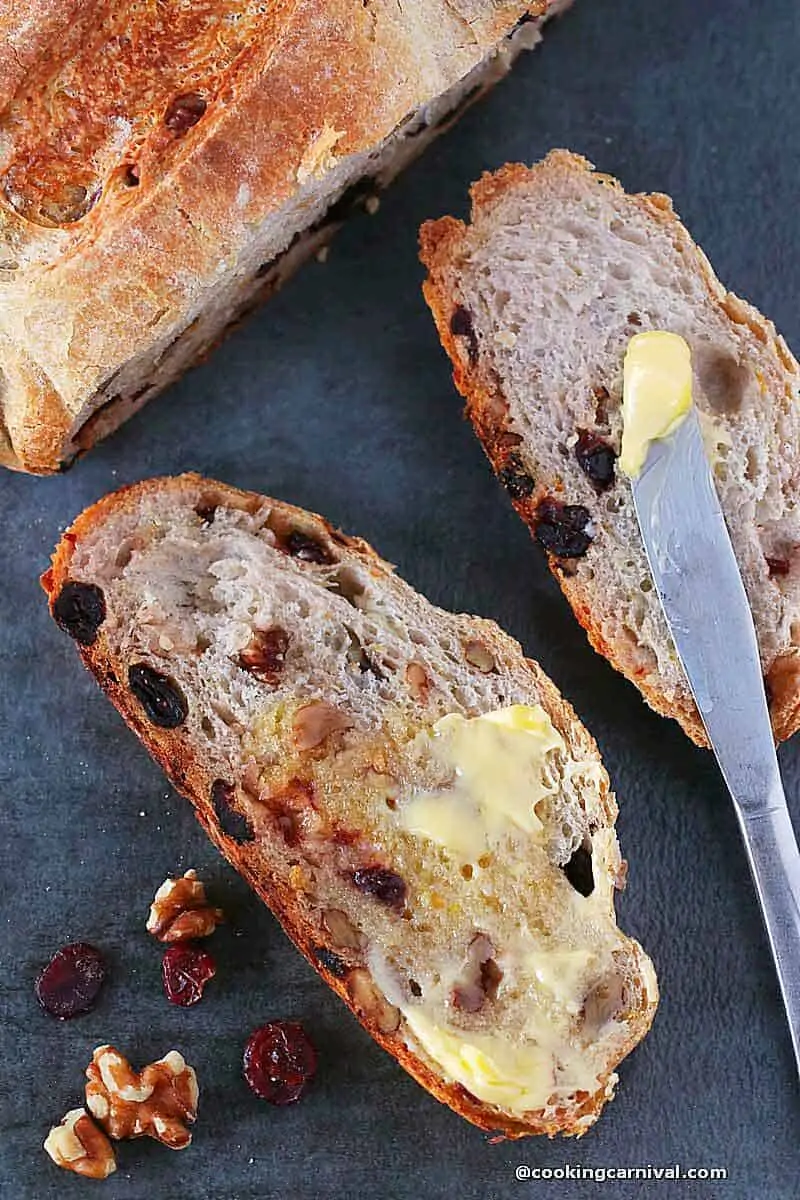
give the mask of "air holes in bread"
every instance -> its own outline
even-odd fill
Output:
[[[610,396],[607,388],[601,385],[595,387],[592,393],[595,405],[595,423],[599,428],[608,429],[608,411]]]
[[[168,106],[164,116],[164,125],[173,134],[178,137],[184,134],[198,122],[205,113],[207,105],[204,97],[197,93],[184,93],[174,98]]]
[[[211,800],[214,812],[222,833],[229,837],[238,844],[244,844],[254,839],[255,833],[249,819],[234,808],[235,796],[235,790],[233,785],[223,780],[219,779],[213,783],[211,791]]]
[[[461,975],[454,986],[451,995],[451,1001],[454,1007],[462,1011],[474,1013],[480,1011],[487,1001],[491,1002],[496,998],[499,986],[504,975],[494,959],[494,949],[490,940],[485,934],[478,933],[473,938],[468,948],[466,962]]]
[[[593,871],[591,840],[585,839],[583,843],[575,849],[569,860],[561,867],[571,886],[581,895],[587,897],[591,895],[595,885]]]
[[[714,411],[720,413],[735,413],[741,408],[751,379],[750,372],[746,366],[740,365],[734,357],[707,346],[695,345],[693,349],[693,365],[700,386],[700,390]]]
[[[348,968],[346,963],[336,954],[324,946],[318,946],[314,948],[314,956],[321,966],[329,973],[337,978],[343,978],[347,973]]]
[[[784,577],[789,574],[790,568],[790,561],[786,558],[781,557],[765,556],[765,560],[770,578],[779,577]]]
[[[380,681],[387,677],[374,660],[367,652],[357,634],[350,628],[346,627],[350,643],[347,652],[348,661],[359,669],[362,674],[370,674]]]
[[[450,322],[450,330],[456,337],[463,338],[469,362],[473,365],[477,363],[479,354],[478,340],[474,329],[472,316],[468,310],[462,306],[457,306],[453,312]]]

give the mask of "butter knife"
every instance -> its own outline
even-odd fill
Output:
[[[693,405],[673,434],[651,444],[641,473],[632,482],[634,503],[654,584],[705,729],[733,801],[759,898],[787,1014],[797,1066],[800,1073],[800,857],[782,785],[769,716],[755,631],[749,604],[713,482],[696,410]]]

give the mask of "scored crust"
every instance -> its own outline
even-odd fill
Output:
[[[421,260],[429,272],[422,286],[443,346],[452,361],[454,383],[466,401],[466,410],[497,477],[507,487],[509,460],[516,447],[509,439],[506,422],[507,404],[499,371],[484,366],[481,355],[465,352],[464,339],[452,326],[454,310],[462,303],[468,306],[470,285],[462,273],[462,264],[469,258],[473,228],[479,221],[486,227],[496,210],[516,193],[539,190],[550,197],[555,211],[561,187],[590,191],[599,185],[624,198],[626,204],[665,231],[702,283],[706,297],[730,325],[744,328],[759,362],[759,368],[770,390],[796,408],[800,368],[775,326],[756,309],[723,287],[701,249],[696,245],[674,211],[669,197],[659,194],[626,194],[617,179],[594,171],[588,160],[564,150],[553,150],[539,165],[508,164],[493,173],[487,173],[471,188],[472,225],[447,217],[425,223],[420,230]],[[640,649],[632,640],[606,635],[600,621],[603,601],[591,584],[554,553],[548,552],[548,564],[594,648],[639,688],[649,705],[659,714],[675,718],[695,743],[706,748],[709,741],[685,680],[670,696],[666,695],[658,671],[643,664]],[[800,727],[800,644],[800,624],[792,623],[790,644],[783,646],[765,666],[765,681],[775,739],[786,740]],[[527,495],[509,494],[515,509],[535,535],[539,502],[552,490],[538,480]],[[523,446],[533,464],[537,464],[537,446]],[[760,634],[758,610],[754,605],[757,630]]]
[[[529,1121],[518,1120],[477,1099],[458,1083],[448,1083],[396,1036],[382,1032],[378,1024],[355,1005],[343,980],[325,970],[313,951],[320,938],[304,916],[289,883],[267,872],[257,841],[242,847],[222,829],[210,797],[216,772],[179,730],[161,729],[148,722],[122,680],[120,666],[101,627],[93,646],[77,645],[83,660],[116,708],[165,771],[176,788],[191,801],[200,822],[213,842],[272,910],[293,942],[376,1040],[427,1090],[477,1126],[512,1139],[532,1134],[583,1133],[613,1091],[613,1067],[638,1043],[651,1024],[658,997],[652,969],[637,943],[624,938],[635,964],[647,981],[638,998],[639,1008],[631,1011],[627,1019],[628,1037],[600,1078],[601,1086],[593,1096],[586,1093],[572,1108],[552,1109]],[[136,509],[143,497],[174,497],[194,503],[211,488],[220,505],[250,511],[265,498],[192,475],[153,480],[121,489],[87,509],[65,533],[42,580],[52,608],[64,584],[70,579],[72,561],[83,540],[119,513]],[[530,677],[530,689],[574,752],[599,761],[597,747],[572,710],[537,664],[523,658],[518,645],[491,622],[462,617],[501,662],[513,662],[514,670]],[[364,540],[343,535],[317,515],[269,501],[283,517],[314,521],[316,529],[325,529],[351,561],[358,560],[377,580],[394,578],[391,569]],[[599,800],[602,823],[614,826],[616,806],[604,775]]]
[[[453,0],[426,0],[411,6],[365,5],[356,0],[281,0],[266,8],[248,0],[218,0],[219,47],[233,17],[252,22],[250,40],[220,66],[208,44],[207,5],[182,45],[167,46],[169,19],[136,5],[136,45],[150,41],[154,63],[161,52],[188,58],[173,90],[204,94],[206,108],[194,124],[171,133],[164,116],[174,96],[160,94],[158,65],[140,65],[103,85],[92,80],[94,58],[69,86],[87,88],[87,110],[68,153],[55,151],[18,186],[24,199],[15,198],[8,170],[0,171],[0,363],[0,463],[38,473],[53,472],[102,437],[215,344],[240,313],[275,290],[289,272],[278,258],[291,248],[293,266],[315,250],[327,209],[362,178],[382,187],[446,122],[446,117],[499,79],[522,46],[536,44],[539,24],[548,16],[546,0],[483,0],[465,7]],[[52,92],[64,59],[80,58],[107,21],[125,16],[102,0],[39,0],[33,11],[0,14],[0,135],[7,126],[5,157],[15,171],[14,138],[26,125],[26,107]],[[90,132],[93,103],[108,111],[107,128],[120,128],[121,143],[92,184],[92,207],[49,222],[27,211],[24,188],[49,186],[54,196],[75,189],[74,172],[89,171],[93,156],[80,140]],[[55,107],[34,117],[36,153],[51,121],[53,147],[71,131],[58,125]],[[122,85],[132,113],[119,116]],[[328,237],[340,218],[329,218]]]

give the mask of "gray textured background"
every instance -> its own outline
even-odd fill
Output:
[[[797,1198],[800,1093],[769,956],[731,809],[710,759],[644,707],[636,692],[591,651],[489,470],[467,425],[420,293],[415,233],[422,218],[464,210],[467,184],[481,171],[564,144],[583,152],[631,188],[666,190],[727,283],[769,313],[796,348],[800,343],[797,224],[800,15],[795,0],[731,1],[582,0],[505,83],[397,183],[374,218],[356,218],[336,241],[327,266],[313,264],[203,365],[64,477],[41,481],[5,473],[0,480],[2,521],[0,731],[3,810],[0,949],[0,1195],[16,1200],[101,1194],[109,1200],[364,1197],[676,1196]],[[85,504],[122,482],[189,467],[320,510],[346,529],[363,534],[433,601],[495,617],[539,659],[596,734],[621,800],[620,837],[631,862],[629,889],[619,903],[620,922],[647,946],[659,969],[664,998],[651,1036],[622,1068],[618,1098],[585,1140],[488,1145],[485,1137],[425,1095],[364,1033],[290,947],[275,922],[206,842],[190,813],[80,668],[73,648],[50,622],[36,580],[61,529]],[[39,1148],[49,1124],[80,1098],[81,1073],[93,1045],[110,1039],[141,1064],[177,1045],[198,1070],[203,1094],[194,1145],[180,1156],[148,1141],[122,1144],[117,1176],[98,1186],[56,1171]],[[231,918],[213,941],[220,971],[197,1010],[173,1009],[161,996],[158,949],[142,928],[149,900],[165,873],[196,865]],[[303,1103],[281,1112],[253,1098],[240,1077],[241,1045],[252,1027],[273,1016],[301,1017],[321,1050],[318,1081]],[[95,1013],[61,1026],[39,1012],[30,990],[37,971],[53,950],[69,939],[90,939],[108,952],[113,979]],[[727,1184],[519,1183],[515,1165],[670,1163],[729,1167]],[[797,819],[800,746],[781,752],[787,788]]]

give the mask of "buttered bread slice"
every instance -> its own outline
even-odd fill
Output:
[[[721,284],[665,195],[632,195],[577,155],[558,149],[531,168],[510,164],[474,185],[469,224],[447,217],[422,226],[422,258],[429,271],[424,289],[469,416],[500,482],[547,556],[553,572],[594,648],[639,688],[649,706],[677,720],[692,740],[706,746],[706,733],[653,587],[622,454],[624,361],[632,338],[661,333],[681,336],[690,350],[693,401],[701,422],[717,490],[753,614],[775,738],[788,739],[800,726],[800,367],[771,322]]]
[[[639,944],[616,929],[613,898],[625,875],[613,826],[617,809],[594,742],[544,673],[492,622],[438,610],[397,577],[364,541],[342,535],[316,515],[189,474],[124,488],[87,510],[65,534],[43,581],[55,621],[74,638],[87,667],[181,792],[189,798],[211,839],[271,907],[296,945],[378,1041],[428,1090],[476,1125],[508,1135],[582,1133],[595,1121],[616,1083],[615,1067],[648,1031],[658,998],[654,969]]]

